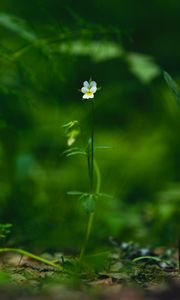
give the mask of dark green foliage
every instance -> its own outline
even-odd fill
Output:
[[[10,234],[12,226],[12,224],[0,224],[0,240],[4,239]]]
[[[21,37],[29,42],[33,43],[37,41],[37,37],[31,32],[30,31],[29,27],[28,29],[27,27],[25,23],[26,23],[25,21],[15,16],[11,16],[5,13],[0,13],[0,25],[1,25],[10,30],[16,33]]]
[[[141,10],[137,3],[100,1],[95,2],[71,1],[70,5],[62,1],[33,1],[29,2],[18,0],[14,2],[2,0],[0,4],[0,165],[0,223],[13,223],[14,229],[10,241],[10,245],[18,245],[39,251],[46,249],[50,251],[63,250],[73,253],[78,253],[86,226],[87,216],[82,209],[82,203],[88,211],[92,211],[96,202],[97,211],[95,215],[94,232],[91,237],[89,251],[107,244],[109,235],[118,236],[124,240],[138,240],[145,244],[176,245],[180,183],[180,143],[179,134],[180,130],[179,111],[174,106],[165,84],[160,76],[161,64],[174,75],[176,85],[169,74],[165,73],[166,82],[179,102],[179,88],[178,90],[180,53],[179,32],[179,1],[153,2],[141,4]],[[98,200],[89,194],[78,200],[88,189],[88,177],[86,155],[86,146],[89,135],[90,112],[79,90],[83,82],[91,77],[96,80],[101,89],[98,93],[95,104],[95,153],[102,175],[102,193],[98,194]],[[80,139],[77,127],[65,128],[61,126],[77,119],[80,123],[83,132]],[[71,149],[67,150],[67,138],[77,138]],[[84,7],[91,7],[91,12]],[[99,145],[109,145],[104,148]]]

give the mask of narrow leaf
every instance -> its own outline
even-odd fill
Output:
[[[78,151],[73,151],[75,152],[71,152],[65,155],[68,157],[75,155],[80,155],[78,154],[82,155],[86,155],[86,152]]]
[[[72,196],[77,195],[82,195],[83,193],[84,192],[76,191],[69,191],[68,190],[67,195],[74,195]]]
[[[99,193],[97,194],[101,197],[110,198],[108,199],[113,199],[113,196],[110,195],[105,193]]]
[[[152,260],[159,262],[163,261],[159,258],[154,256],[141,256],[139,257],[138,257],[134,259],[133,258],[133,262],[135,262],[140,261],[145,259]]]
[[[180,104],[180,89],[179,87],[170,75],[165,71],[163,72],[164,78],[165,80],[172,93],[176,100],[179,106]]]
[[[95,149],[111,149],[113,147],[109,146],[95,146]]]
[[[63,152],[64,154],[69,153],[73,151],[80,151],[81,149],[77,147],[73,147],[72,149],[72,147],[68,149]]]
[[[25,21],[17,17],[9,15],[9,14],[4,13],[0,13],[0,25],[1,25],[6,28],[16,33],[24,39],[29,41],[30,42],[36,42],[37,40],[37,38],[35,34],[33,33],[28,29]]]

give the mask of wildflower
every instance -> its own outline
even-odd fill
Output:
[[[85,81],[83,84],[83,88],[82,86],[81,91],[84,95],[83,94],[83,99],[90,99],[94,98],[94,94],[97,90],[97,83],[94,81]]]

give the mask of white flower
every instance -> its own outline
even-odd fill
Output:
[[[94,94],[97,90],[97,83],[94,81],[89,81],[91,82],[85,81],[83,84],[83,88],[82,86],[81,91],[84,95],[83,94],[83,99],[89,99],[94,98]]]

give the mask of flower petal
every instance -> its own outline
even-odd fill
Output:
[[[95,81],[91,81],[90,83],[90,87],[97,86],[97,83]]]
[[[83,84],[84,87],[88,88],[89,86],[89,85],[88,81],[84,81]]]
[[[84,87],[81,88],[81,92],[85,94],[88,90],[88,88],[84,86]]]
[[[94,93],[97,91],[97,87],[96,86],[92,86],[90,89],[91,92]]]
[[[84,94],[83,97],[85,99],[89,99],[89,96],[86,94]]]

